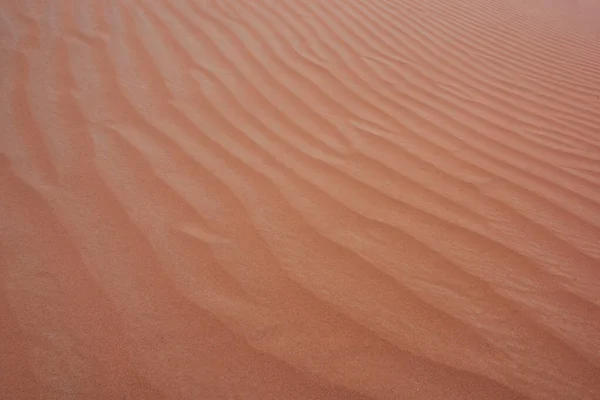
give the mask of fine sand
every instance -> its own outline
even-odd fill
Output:
[[[600,400],[600,1],[589,0],[0,0],[0,397],[4,399],[541,399]]]

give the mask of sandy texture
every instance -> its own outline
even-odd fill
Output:
[[[600,399],[600,2],[589,0],[354,0],[213,0],[1,0],[0,5],[0,393],[9,399]]]

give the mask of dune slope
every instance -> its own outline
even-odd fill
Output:
[[[12,399],[600,399],[600,3],[590,0],[333,1],[138,0],[0,0],[0,391]]]

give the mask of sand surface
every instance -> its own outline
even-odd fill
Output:
[[[600,2],[592,0],[212,0],[0,0],[0,398],[13,399],[600,399]]]

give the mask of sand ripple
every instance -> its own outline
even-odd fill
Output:
[[[600,393],[600,6],[593,0],[344,1],[273,0],[110,0],[12,1],[0,1],[0,313],[0,388],[7,399],[504,399],[599,399]]]

